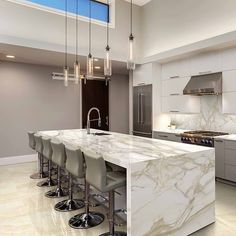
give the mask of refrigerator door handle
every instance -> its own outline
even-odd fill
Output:
[[[143,124],[144,124],[144,115],[143,104],[143,100],[144,94],[140,94],[140,99],[141,109],[141,113],[140,111],[141,115],[141,118],[140,121],[141,119],[140,123]]]
[[[138,124],[140,124],[140,95],[138,92],[138,105],[137,114],[138,112],[137,116],[138,118],[137,117],[138,121],[137,119]]]

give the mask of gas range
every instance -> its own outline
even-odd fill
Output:
[[[190,132],[185,132],[181,134],[180,133],[181,139],[181,141],[184,143],[193,144],[210,147],[214,147],[214,137],[223,135],[227,135],[228,133],[221,132],[205,131],[188,131]]]

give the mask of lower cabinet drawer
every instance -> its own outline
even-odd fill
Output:
[[[225,165],[225,179],[236,182],[236,166],[230,165]]]
[[[225,164],[234,165],[236,166],[236,150],[232,149],[225,149]]]
[[[181,137],[177,136],[179,135],[169,133],[161,132],[154,132],[153,137],[153,138],[158,139],[164,140],[168,141],[181,142]]]
[[[225,141],[225,148],[228,149],[234,149],[236,154],[236,142],[234,141]]]

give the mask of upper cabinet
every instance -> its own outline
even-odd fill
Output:
[[[181,60],[180,60],[168,63],[162,65],[162,78],[163,80],[167,79],[178,78],[183,77],[191,75],[190,74],[189,60],[187,59],[183,59]]]
[[[236,48],[232,48],[224,50],[222,52],[222,69],[223,71],[232,70],[236,70]]]
[[[162,96],[170,96],[179,95],[183,95],[183,91],[185,87],[189,81],[190,80],[190,76],[188,77],[178,78],[174,79],[164,80],[162,82]]]
[[[236,92],[236,70],[233,70],[229,71],[223,71],[223,93],[228,92]],[[235,59],[236,61],[236,58]]]
[[[200,98],[196,96],[189,96],[182,95],[173,96],[175,95],[172,96],[162,97],[162,106],[161,108],[163,113],[186,114],[196,113],[200,113]]]
[[[149,64],[138,65],[136,66],[136,70],[134,70],[133,75],[133,86],[137,86],[149,84],[152,84],[152,80],[153,76],[152,71],[153,73],[152,64],[153,63],[147,63]]]
[[[221,60],[221,55],[219,51],[215,52],[212,52],[200,54],[191,58],[190,61],[190,66],[191,76],[196,75],[207,74],[222,71]]]

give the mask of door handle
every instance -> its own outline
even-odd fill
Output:
[[[109,125],[109,118],[110,117],[106,116],[106,122],[105,122],[108,127]]]

